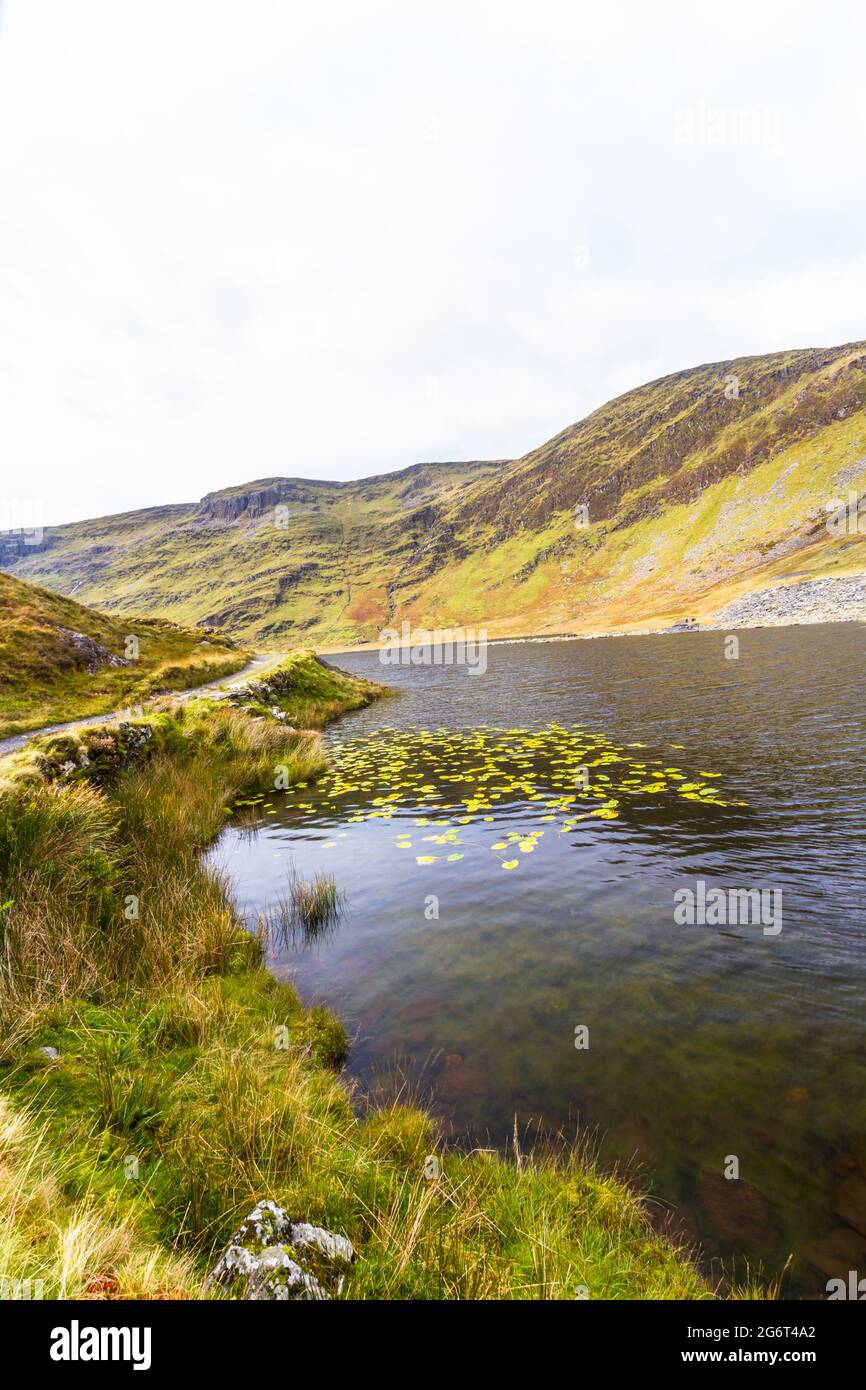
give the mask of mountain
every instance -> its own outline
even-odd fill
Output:
[[[182,689],[227,675],[247,664],[248,656],[230,640],[216,634],[185,628],[163,619],[111,617],[5,574],[0,574],[0,736],[10,735],[50,723],[112,711],[124,702],[133,703],[162,688]]]
[[[406,621],[418,626],[485,625],[491,635],[648,630],[691,619],[716,625],[866,615],[866,537],[851,527],[827,529],[830,502],[866,493],[866,342],[834,348],[788,351],[694,367],[627,392],[520,459],[489,462],[420,464],[395,473],[344,483],[273,477],[209,494],[197,503],[149,509],[50,529],[41,547],[0,552],[0,564],[105,609],[129,608],[193,623],[215,623],[252,646],[295,640],[335,646],[375,641],[382,629]]]

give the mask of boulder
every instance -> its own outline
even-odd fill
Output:
[[[699,1190],[707,1221],[714,1234],[734,1244],[762,1252],[770,1251],[775,1245],[775,1236],[761,1197],[752,1185],[741,1179],[729,1179],[719,1172],[704,1170],[699,1174]]]
[[[258,1204],[235,1232],[210,1273],[207,1283],[230,1287],[236,1284],[242,1289],[241,1297],[250,1301],[326,1300],[341,1290],[345,1268],[355,1259],[354,1249],[348,1238],[304,1222],[292,1222],[284,1210],[272,1201],[265,1200]],[[299,1263],[314,1261],[315,1273]]]

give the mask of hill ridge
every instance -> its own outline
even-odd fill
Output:
[[[856,575],[866,570],[863,536],[831,536],[824,523],[828,503],[843,485],[866,495],[866,341],[842,345],[751,354],[683,369],[625,391],[517,459],[420,463],[355,481],[271,477],[212,491],[195,503],[169,505],[50,529],[43,549],[0,557],[14,572],[107,609],[130,608],[193,623],[215,622],[249,644],[278,638],[337,646],[367,643],[396,618],[424,626],[485,625],[493,635],[638,630],[664,626],[690,615],[707,621],[747,593],[798,580]]]

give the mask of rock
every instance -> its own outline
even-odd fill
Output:
[[[857,1161],[853,1154],[847,1153],[838,1153],[829,1161],[828,1166],[829,1171],[836,1176],[846,1176],[857,1169]]]
[[[789,1105],[800,1108],[807,1106],[810,1102],[810,1096],[806,1087],[800,1086],[795,1086],[787,1089],[784,1094],[784,1102]]]
[[[717,1235],[735,1244],[762,1251],[773,1249],[775,1237],[762,1201],[756,1189],[742,1179],[727,1179],[722,1173],[704,1170],[700,1173],[699,1186],[702,1203],[710,1226]]]
[[[229,1286],[238,1281],[245,1281],[244,1299],[254,1301],[325,1300],[332,1296],[324,1285],[330,1275],[336,1279],[334,1291],[339,1293],[342,1283],[341,1269],[350,1264],[355,1256],[354,1248],[346,1237],[303,1222],[293,1223],[282,1208],[266,1200],[258,1203],[234,1234],[209,1275],[207,1283]],[[302,1250],[317,1257],[317,1274],[305,1270],[296,1257]]]
[[[861,1233],[866,1234],[866,1177],[858,1171],[845,1180],[840,1187],[837,1194],[836,1211],[847,1223]]]
[[[280,1301],[299,1297],[311,1300],[321,1300],[329,1298],[315,1277],[308,1274],[289,1256],[284,1246],[276,1245],[265,1248],[256,1258],[247,1251],[242,1252],[249,1257],[247,1267],[242,1271],[247,1275],[248,1283],[246,1297],[247,1301]]]
[[[807,1260],[828,1277],[843,1277],[851,1269],[859,1269],[866,1258],[866,1237],[849,1227],[839,1227],[821,1240],[804,1248],[802,1253]]]
[[[79,667],[83,666],[88,673],[93,674],[106,667],[126,667],[130,665],[129,661],[114,655],[106,647],[83,633],[57,625],[55,630],[64,640],[75,664]]]
[[[788,624],[796,622],[811,623],[831,621],[857,621],[866,617],[866,578],[862,574],[848,577],[799,580],[781,583],[734,600],[717,613],[710,624],[714,629]]]
[[[330,1259],[351,1263],[354,1258],[354,1249],[350,1241],[342,1235],[335,1235],[321,1228],[305,1223],[297,1223],[292,1226],[291,1235],[291,1243],[296,1250],[305,1247],[313,1247]]]

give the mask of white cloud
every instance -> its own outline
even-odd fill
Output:
[[[43,498],[48,523],[197,496],[208,490],[273,473],[346,478],[433,458],[516,456],[627,387],[698,362],[782,347],[834,343],[865,336],[866,264],[862,252],[863,15],[852,9],[833,18],[805,3],[731,3],[711,10],[686,3],[583,5],[327,0],[317,7],[273,0],[154,0],[142,7],[101,0],[7,0],[0,22],[0,410],[5,490]],[[738,112],[756,112],[765,144],[737,142]],[[683,112],[691,113],[694,144],[676,143]],[[727,144],[705,138],[713,112]]]

